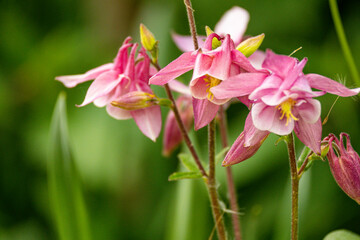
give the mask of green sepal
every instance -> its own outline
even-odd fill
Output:
[[[175,172],[169,176],[168,180],[170,181],[174,181],[186,179],[194,179],[201,178],[202,176],[202,174],[198,171],[196,172]]]
[[[265,36],[265,34],[264,33],[257,36],[249,38],[241,42],[236,48],[236,49],[242,53],[247,57],[251,56],[261,45]]]

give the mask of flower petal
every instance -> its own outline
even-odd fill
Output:
[[[311,87],[314,88],[322,90],[327,92],[333,94],[343,97],[347,97],[352,96],[359,94],[360,90],[360,88],[350,89],[346,87],[342,84],[329,78],[316,74],[308,74],[306,75],[305,75],[309,82]]]
[[[114,118],[118,120],[124,120],[132,118],[130,111],[126,110],[116,107],[115,107],[110,104],[108,104],[107,106],[106,104],[106,109],[109,115]]]
[[[273,124],[273,123],[277,109],[273,107],[265,105],[265,104],[261,102],[253,105],[251,111],[252,120],[255,127],[263,131],[270,130]]]
[[[264,61],[266,56],[265,52],[261,51],[262,50],[259,50],[255,51],[252,55],[248,57],[249,60],[252,65],[253,66],[257,69],[261,69],[262,68],[262,64]]]
[[[186,72],[189,71],[194,68],[195,60],[198,53],[197,51],[195,52],[190,52],[184,53],[179,57],[163,68],[157,73],[149,79],[149,84],[162,85],[163,85],[171,80],[172,80]]]
[[[66,87],[71,88],[76,86],[80,83],[91,80],[96,78],[101,74],[105,72],[110,70],[114,65],[113,63],[108,63],[95,68],[90,70],[83,74],[73,75],[63,76],[59,76],[55,78],[57,80],[63,83]]]
[[[300,105],[296,107],[298,113],[303,120],[311,124],[311,123],[315,123],[320,117],[321,111],[321,105],[319,101],[314,99],[308,98],[310,99],[306,99],[306,102],[305,102]]]
[[[231,62],[231,40],[229,35],[226,35],[225,39],[222,43],[220,47],[216,49],[216,53],[212,56],[212,60],[210,68],[208,70],[208,74],[211,76],[221,80],[225,80],[229,77]]]
[[[245,9],[235,6],[229,10],[224,14],[216,25],[214,29],[215,32],[221,35],[230,34],[231,37],[237,45],[241,40],[244,34],[248,24],[250,18],[249,14]]]
[[[264,81],[268,74],[260,73],[241,73],[231,77],[226,80],[227,81],[223,81],[218,85],[211,88],[211,92],[213,93],[216,98],[222,99],[243,96],[248,95],[252,92]]]
[[[244,130],[239,136],[231,147],[224,160],[222,164],[224,166],[228,166],[239,163],[249,158],[255,154],[269,134],[269,131],[263,131],[259,130],[252,125],[251,115],[249,114],[246,121],[245,125]]]
[[[168,84],[171,90],[175,91],[188,96],[191,96],[191,93],[189,87],[184,84],[183,83],[179,81],[174,79],[174,80],[169,81]]]
[[[199,99],[193,98],[194,121],[195,123],[195,130],[197,130],[205,126],[211,122],[215,117],[219,108],[219,105],[217,105],[211,102],[206,99]]]
[[[183,52],[187,52],[194,51],[194,47],[193,40],[191,36],[185,36],[174,33],[171,34],[173,40],[178,48]],[[202,47],[206,38],[206,36],[197,36],[198,44],[200,49]]]
[[[117,72],[113,71],[109,71],[102,74],[96,78],[90,86],[86,94],[85,98],[83,102],[79,107],[81,107],[88,104],[93,101],[97,98],[101,97],[111,92],[120,82],[124,77],[119,76]]]
[[[320,143],[321,145],[322,127],[321,119],[319,116],[319,119],[314,123],[309,123],[305,121],[300,117],[299,118],[299,119],[295,124],[294,130],[296,134],[296,135],[300,140],[302,142],[307,146],[314,152],[319,155],[321,154]]]
[[[262,67],[270,70],[281,77],[284,78],[288,75],[289,71],[294,68],[295,64],[297,63],[297,59],[284,55],[279,55],[272,52],[271,50],[267,49],[266,52],[266,57],[262,65]]]
[[[131,114],[135,121],[137,125],[143,134],[152,140],[155,141],[159,134],[161,130],[161,124],[162,126],[161,117],[161,111],[159,106],[152,106],[154,107],[150,107],[133,111],[131,111]]]

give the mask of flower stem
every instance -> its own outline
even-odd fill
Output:
[[[235,240],[241,240],[242,238],[240,224],[240,216],[238,216],[238,208],[236,192],[235,186],[232,173],[231,166],[227,167],[226,168],[227,182],[230,201],[230,206],[233,213],[232,214],[232,222]],[[219,123],[222,146],[224,148],[228,147],[228,142],[227,123],[226,114],[224,110],[223,106],[220,106],[219,115]]]
[[[210,197],[211,204],[213,215],[213,216],[216,226],[218,237],[219,240],[226,240],[226,235],[224,223],[218,199],[218,195],[217,191],[215,175],[215,120],[212,120],[208,126],[208,136],[209,158],[209,175],[207,181],[207,185]]]
[[[191,154],[195,161],[203,177],[208,177],[208,176],[203,166],[195,149],[188,135],[184,124],[179,113],[177,106],[171,91],[167,83],[164,86],[168,97],[172,103],[173,105],[172,111],[173,109],[173,111],[180,130],[186,144],[191,153]]]
[[[292,204],[291,225],[291,240],[297,240],[298,238],[298,197],[299,183],[299,179],[297,170],[297,166],[295,153],[294,138],[292,133],[287,136],[286,144],[287,142],[288,153],[290,165],[291,180],[292,188]]]
[[[194,48],[196,51],[199,47],[198,46],[197,36],[195,20],[193,13],[194,11],[192,7],[191,1],[189,0],[184,0],[184,2],[187,12],[188,20],[191,33],[192,38],[193,40]]]
[[[329,0],[330,9],[331,9],[332,16],[337,34],[344,56],[350,70],[353,80],[357,86],[360,86],[360,79],[359,74],[356,67],[349,45],[347,41],[343,26],[341,20],[336,0]]]

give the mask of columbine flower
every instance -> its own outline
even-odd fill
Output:
[[[294,58],[282,55],[278,55],[269,50],[268,51],[262,67],[271,71],[271,73],[244,73],[233,76],[222,84],[211,89],[214,96],[220,99],[227,99],[231,97],[247,96],[252,103],[250,114],[252,118],[251,124],[260,131],[271,132],[281,135],[285,135],[289,134],[294,130],[298,138],[307,146],[316,153],[320,154],[320,146],[322,130],[322,126],[320,118],[321,106],[319,101],[312,98],[325,94],[326,92],[338,95],[344,97],[356,95],[360,92],[360,88],[354,89],[349,89],[337,82],[325,77],[315,74],[309,74],[305,75],[302,71],[307,61],[306,58],[299,62]],[[245,134],[248,130],[244,128],[245,144],[248,138],[253,138],[253,134],[259,134],[259,132]],[[236,157],[232,156],[227,162],[236,162]],[[315,88],[322,91],[315,92],[310,88]],[[255,142],[244,146],[248,147],[259,142]]]
[[[215,26],[214,31],[223,38],[228,34],[229,34],[231,38],[237,46],[241,42],[249,21],[249,13],[245,9],[235,6],[229,10],[223,15],[219,21]],[[180,50],[184,52],[188,52],[194,49],[192,37],[190,36],[182,36],[174,33],[172,36],[174,41]],[[200,47],[202,47],[206,38],[205,36],[198,36],[198,42]]]
[[[196,51],[184,53],[178,58],[162,69],[149,80],[150,84],[162,85],[190,70],[194,69],[193,75],[190,84],[190,90],[193,97],[193,103],[195,123],[195,129],[198,129],[208,124],[215,116],[220,105],[228,101],[230,99],[219,99],[213,95],[211,89],[225,81],[231,76],[243,72],[257,72],[257,70],[252,66],[247,58],[240,52],[234,48],[234,44],[229,35],[223,39],[215,33],[213,33],[207,37],[204,47]],[[213,50],[213,39],[221,40],[221,45]]]
[[[340,133],[340,142],[335,135],[331,134],[323,140],[326,142],[328,141],[329,147],[329,151],[327,155],[329,162],[330,168],[335,180],[340,187],[349,197],[353,199],[360,205],[360,158],[357,152],[352,148],[349,135],[345,133]],[[346,139],[346,146],[345,148],[343,142],[344,136]]]
[[[146,136],[155,141],[161,130],[161,114],[159,106],[152,106],[132,111],[127,110],[113,106],[111,102],[121,100],[123,95],[133,92],[143,92],[152,96],[153,93],[147,82],[150,76],[149,70],[150,66],[150,60],[143,48],[140,50],[135,65],[135,58],[136,50],[138,45],[130,43],[131,38],[127,38],[119,50],[117,55],[113,63],[109,63],[89,71],[84,74],[77,75],[56,77],[56,79],[62,82],[67,87],[74,87],[80,83],[94,79],[87,92],[84,101],[79,107],[84,106],[92,102],[98,107],[102,107],[106,106],[107,112],[116,119],[126,119],[133,118],[140,129]],[[129,55],[129,49],[131,50]]]

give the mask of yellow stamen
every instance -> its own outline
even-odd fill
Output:
[[[293,107],[296,103],[296,101],[290,98],[289,98],[277,106],[276,108],[279,109],[282,114],[280,118],[281,121],[286,115],[286,126],[288,125],[292,118],[295,121],[300,120],[294,116],[291,111]]]
[[[208,100],[212,101],[214,97],[214,96],[210,90],[211,88],[216,86],[220,84],[221,80],[218,79],[210,76],[208,74],[204,79],[204,80],[207,84],[206,85],[207,87],[206,91],[208,94],[207,96]]]

